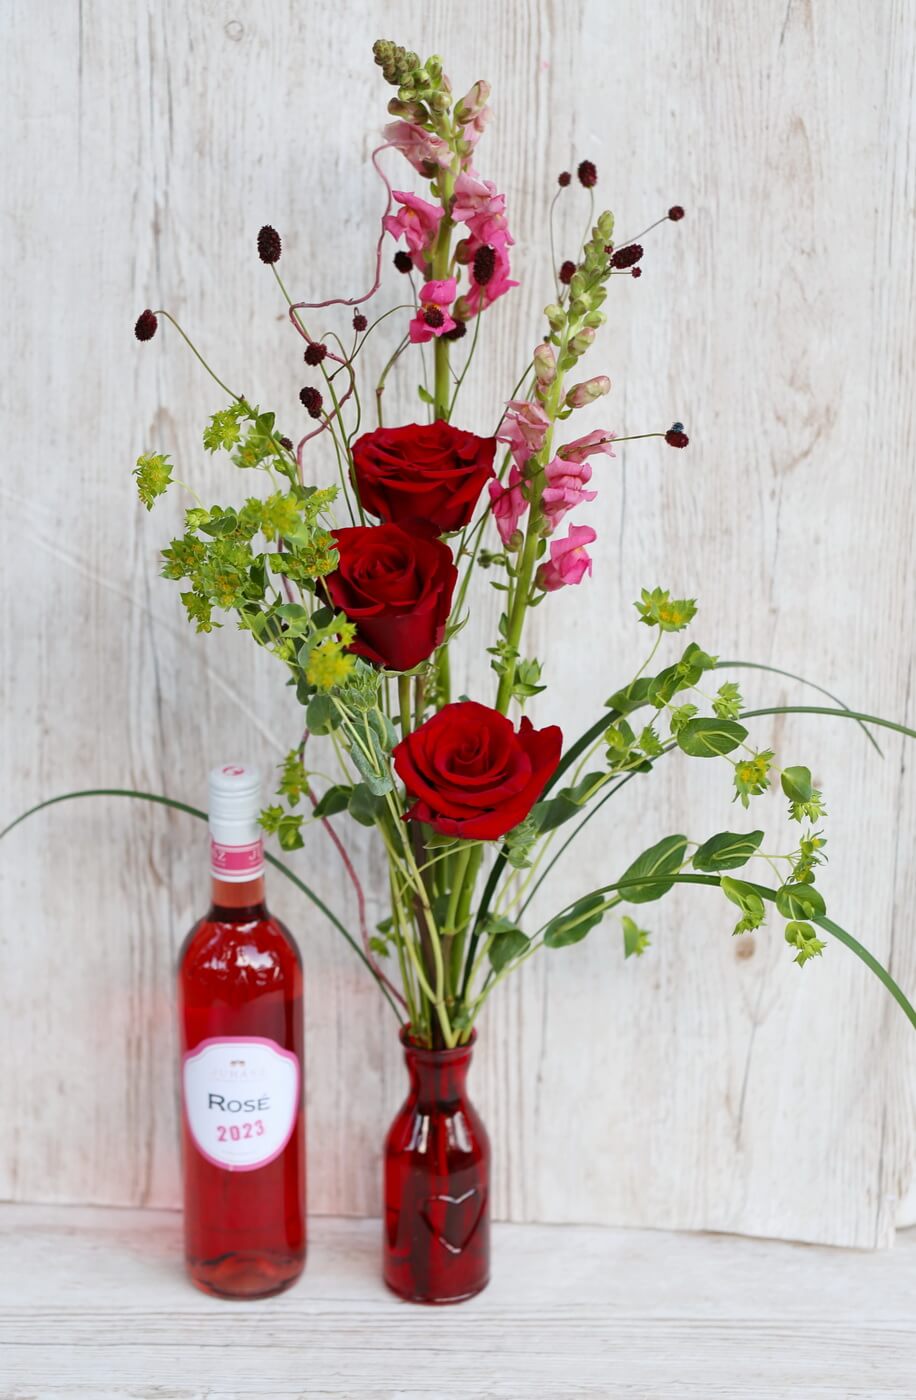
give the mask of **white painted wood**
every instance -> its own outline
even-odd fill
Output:
[[[388,97],[368,58],[378,32],[444,53],[457,86],[484,74],[494,83],[494,119],[478,162],[508,193],[524,286],[485,321],[479,369],[458,417],[467,426],[490,426],[532,346],[550,283],[544,213],[557,170],[589,155],[625,236],[678,199],[689,217],[654,234],[641,282],[616,287],[602,357],[615,388],[587,423],[635,433],[682,417],[694,439],[687,454],[639,443],[600,467],[595,578],[536,613],[530,648],[546,658],[553,691],[532,709],[576,735],[644,654],[629,601],[657,582],[701,599],[695,638],[718,654],[758,658],[809,675],[866,708],[916,722],[912,689],[914,605],[912,142],[913,5],[802,0],[636,6],[619,1],[315,6],[11,0],[2,19],[4,317],[0,808],[5,818],[42,795],[99,783],[148,787],[200,802],[207,765],[235,753],[269,764],[297,738],[299,716],[275,669],[230,631],[199,640],[184,625],[174,587],[157,578],[157,550],[181,519],[178,495],[148,517],[136,504],[128,472],[140,449],[163,448],[205,497],[228,498],[237,483],[198,448],[201,422],[221,401],[172,334],[137,348],[130,327],[142,306],[166,303],[189,328],[227,381],[293,417],[302,362],[253,241],[264,220],[284,234],[283,272],[296,294],[318,296],[365,287],[380,193],[366,161]],[[799,974],[776,927],[738,943],[712,895],[692,892],[645,910],[653,950],[625,965],[613,924],[568,953],[547,956],[494,997],[472,1080],[495,1143],[495,1209],[500,1217],[719,1229],[872,1247],[892,1241],[895,1204],[914,1180],[913,1040],[899,1012],[841,947]],[[171,1205],[177,1200],[171,967],[184,932],[205,899],[202,833],[190,819],[113,801],[54,809],[0,846],[0,1050],[2,1061],[0,1195],[17,1199]],[[307,964],[311,1203],[320,1212],[375,1213],[381,1138],[403,1088],[389,1014],[345,947],[274,880],[273,903],[299,933]],[[888,736],[882,764],[850,725],[803,719],[754,729],[786,762],[809,761],[830,800],[830,909],[916,992],[914,939],[916,791],[902,741]],[[610,803],[552,884],[544,912],[620,872],[642,847],[673,829],[701,838],[736,821],[723,768],[672,761]],[[495,602],[484,590],[457,664],[459,687],[485,687]],[[296,865],[350,919],[355,907],[332,854],[318,836]],[[376,916],[382,911],[382,864],[363,831],[350,833]],[[744,686],[762,704],[813,695],[763,676]],[[413,370],[388,389],[392,418],[414,416]],[[565,257],[587,213],[581,199],[558,247]],[[753,811],[778,831],[782,801]],[[833,1366],[842,1329],[832,1329],[821,1350]],[[390,305],[401,292],[392,271],[383,294]]]
[[[126,1400],[228,1400],[235,1397],[337,1396],[399,1400],[689,1396],[794,1400],[911,1397],[916,1358],[914,1275],[916,1235],[902,1234],[894,1250],[873,1255],[719,1236],[577,1227],[499,1226],[494,1233],[494,1279],[483,1295],[456,1308],[424,1309],[405,1304],[386,1291],[379,1277],[380,1223],[326,1219],[315,1222],[306,1273],[292,1291],[271,1300],[234,1305],[195,1292],[181,1274],[179,1218],[168,1212],[8,1206],[0,1208],[4,1268],[0,1277],[0,1380],[6,1400]]]

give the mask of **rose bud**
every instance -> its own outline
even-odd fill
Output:
[[[469,523],[485,483],[494,476],[495,438],[481,438],[438,419],[434,424],[375,429],[359,438],[353,446],[354,475],[362,508],[385,521],[400,523],[427,521],[438,535],[460,530]]]
[[[497,711],[471,700],[449,704],[402,740],[393,750],[394,766],[413,802],[407,818],[426,823],[440,833],[470,840],[497,840],[527,817],[559,763],[562,744],[562,731],[555,725],[536,731],[528,718],[523,716],[517,733],[509,720]]]
[[[356,624],[357,635],[349,650],[393,671],[408,671],[427,659],[442,642],[458,575],[450,548],[431,534],[391,524],[342,528],[333,532],[339,559],[337,569],[324,579],[331,602]]]

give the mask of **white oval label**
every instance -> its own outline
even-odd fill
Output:
[[[259,1037],[207,1038],[185,1055],[183,1065],[183,1088],[184,1110],[192,1138],[203,1156],[216,1165],[231,1170],[249,1171],[265,1165],[282,1153],[293,1131],[299,1104],[300,1069],[297,1057],[271,1040]]]

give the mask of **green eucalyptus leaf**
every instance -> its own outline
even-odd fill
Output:
[[[695,870],[713,872],[738,868],[746,863],[757,850],[762,842],[764,833],[761,829],[745,834],[724,832],[714,835],[701,845],[694,855],[692,863]]]
[[[360,745],[354,743],[350,750],[350,756],[361,777],[372,793],[378,796],[384,795],[393,788],[393,780],[387,766],[380,773]]]
[[[383,797],[373,792],[368,784],[361,783],[356,785],[349,791],[348,810],[353,819],[363,826],[370,827],[374,826],[385,805]]]
[[[642,853],[627,869],[618,884],[618,894],[629,903],[644,903],[653,901],[668,893],[673,886],[674,881],[668,877],[677,874],[683,861],[687,844],[687,836],[677,834],[666,837]]]
[[[681,750],[692,757],[705,758],[717,757],[729,753],[741,744],[747,736],[748,731],[736,721],[699,717],[690,720],[676,734],[676,741]]]
[[[306,709],[306,723],[310,733],[317,735],[323,735],[331,732],[339,724],[339,715],[330,697],[322,692],[311,697]]]
[[[313,810],[313,815],[318,819],[332,816],[347,809],[350,796],[352,790],[349,786],[339,785],[334,785],[324,792]]]
[[[604,913],[605,896],[597,893],[586,896],[570,908],[549,922],[544,933],[544,944],[551,948],[565,947],[581,941],[593,927],[600,923]]]
[[[779,913],[785,918],[791,920],[805,920],[826,914],[826,904],[821,893],[810,884],[788,884],[777,890],[775,902]]]

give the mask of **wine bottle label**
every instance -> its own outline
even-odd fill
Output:
[[[263,875],[264,871],[263,841],[259,838],[255,839],[244,845],[230,845],[211,838],[211,873],[213,877],[226,882],[241,883],[255,879]]]
[[[300,1101],[300,1068],[297,1056],[272,1040],[259,1037],[215,1038],[205,1039],[183,1057],[183,1095],[185,1118],[196,1147],[209,1162],[229,1170],[250,1171],[266,1165],[284,1151],[293,1130]]]

